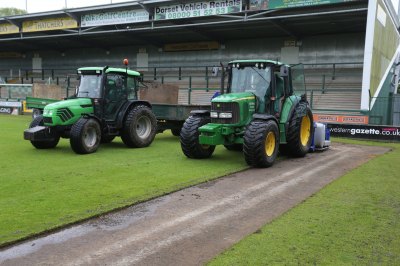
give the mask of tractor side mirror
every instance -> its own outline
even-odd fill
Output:
[[[289,74],[289,67],[285,65],[282,65],[280,68],[280,76],[283,77],[287,77]]]

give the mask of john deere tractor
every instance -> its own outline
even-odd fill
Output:
[[[70,139],[71,148],[78,154],[86,154],[95,152],[98,148],[100,143],[107,143],[112,141],[116,136],[120,136],[124,144],[129,147],[145,147],[151,145],[156,133],[156,119],[149,102],[137,100],[138,83],[141,79],[140,73],[128,69],[103,67],[88,67],[78,69],[79,79],[79,84],[74,98],[46,105],[42,115],[35,118],[30,124],[30,128],[24,131],[24,138],[30,141],[36,149],[46,149],[53,148],[58,144],[60,137]]]
[[[247,164],[256,167],[268,167],[273,164],[279,151],[298,157],[305,156],[311,146],[313,131],[313,117],[305,94],[298,96],[294,94],[294,83],[304,85],[304,76],[298,77],[293,82],[293,67],[280,62],[265,60],[236,60],[229,63],[227,68],[228,80],[226,94],[222,83],[221,94],[211,100],[211,111],[200,110],[191,112],[190,116],[184,123],[180,136],[182,152],[188,157],[198,159],[210,157],[213,153],[216,145],[223,145],[229,150],[243,151]]]

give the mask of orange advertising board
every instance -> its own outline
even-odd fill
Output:
[[[328,123],[333,123],[352,124],[368,124],[368,116],[357,116],[345,115],[325,114],[314,114],[313,117],[315,122]]]

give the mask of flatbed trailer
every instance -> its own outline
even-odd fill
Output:
[[[164,104],[160,104],[152,104],[152,109],[157,119],[157,132],[161,133],[165,130],[171,129],[173,135],[178,136],[185,120],[189,117],[191,111],[196,110],[210,110],[211,106],[209,105],[184,105]]]
[[[26,96],[26,106],[28,109],[32,109],[32,117],[35,118],[43,113],[44,107],[49,104],[59,101],[61,101],[57,99],[41,98]]]

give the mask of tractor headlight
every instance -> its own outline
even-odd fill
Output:
[[[213,118],[218,118],[218,113],[216,112],[210,112],[210,117]]]
[[[219,116],[219,118],[232,118],[232,113],[220,113]]]
[[[53,110],[44,109],[43,114],[45,116],[52,116],[53,114]]]

